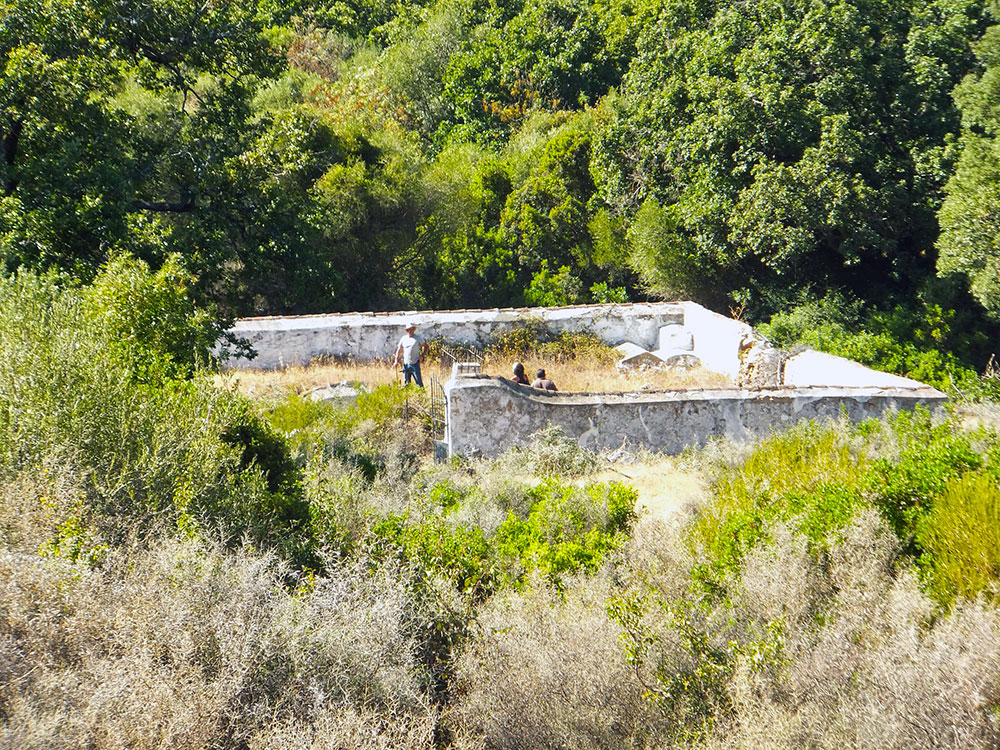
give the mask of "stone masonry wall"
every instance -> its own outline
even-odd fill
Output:
[[[502,379],[472,374],[453,377],[445,386],[447,405],[447,442],[449,455],[496,455],[517,441],[525,442],[533,432],[556,425],[591,450],[644,447],[656,452],[677,453],[689,446],[702,445],[713,436],[744,440],[766,435],[802,419],[835,418],[843,414],[855,422],[893,410],[910,410],[921,404],[932,408],[945,402],[945,395],[930,387],[782,387],[750,391],[730,389],[651,393],[645,392],[619,394],[551,393],[518,386]]]
[[[552,332],[591,332],[612,347],[626,342],[650,351],[662,344],[661,328],[674,336],[676,327],[692,353],[707,369],[727,375],[744,388],[653,393],[643,392],[622,394],[546,393],[516,386],[504,380],[485,377],[456,366],[456,376],[445,385],[448,452],[453,455],[473,453],[493,455],[513,441],[526,441],[533,432],[557,425],[588,448],[613,449],[623,445],[673,453],[716,436],[745,439],[763,435],[804,418],[836,417],[842,413],[857,421],[890,410],[942,403],[946,396],[915,381],[871,370],[844,359],[808,350],[784,359],[746,324],[712,312],[692,302],[434,312],[360,313],[239,320],[232,332],[249,340],[258,352],[257,359],[230,361],[229,366],[266,369],[305,364],[321,356],[350,357],[360,361],[391,358],[406,322],[417,322],[421,335],[469,346],[483,346],[490,338],[534,320]]]
[[[656,348],[660,327],[683,324],[687,316],[703,319],[702,330],[694,330],[695,352],[709,369],[732,375],[738,370],[737,343],[748,326],[710,312],[693,303],[669,303],[588,305],[556,308],[529,308],[434,312],[361,313],[241,319],[232,329],[233,333],[250,341],[259,355],[253,360],[235,359],[226,363],[228,367],[266,369],[305,364],[321,356],[350,357],[360,361],[391,359],[406,322],[417,322],[419,334],[429,339],[440,338],[468,346],[480,346],[494,336],[531,320],[538,321],[554,333],[566,331],[592,333],[611,346],[628,340],[647,349]],[[739,332],[722,333],[733,327]]]

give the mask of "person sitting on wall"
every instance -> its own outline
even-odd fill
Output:
[[[405,329],[406,333],[400,338],[395,354],[393,366],[397,367],[402,356],[402,366],[404,377],[404,386],[408,385],[412,379],[419,387],[423,388],[420,365],[422,356],[429,351],[429,346],[423,338],[415,335],[417,324],[412,322],[407,324]]]
[[[539,369],[536,374],[536,379],[531,383],[531,387],[538,389],[550,391],[558,391],[553,381],[547,378],[544,369]]]
[[[524,365],[518,361],[513,364],[513,374],[512,381],[517,384],[522,385],[530,385],[530,382],[527,378],[525,372]]]

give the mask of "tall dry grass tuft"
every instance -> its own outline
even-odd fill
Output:
[[[745,561],[725,638],[745,641],[766,622],[780,623],[777,654],[763,667],[747,653],[742,654],[727,685],[732,712],[704,744],[709,748],[976,748],[997,746],[1000,730],[994,708],[1000,695],[1000,613],[981,602],[965,602],[947,616],[936,616],[933,602],[921,592],[914,574],[895,566],[899,543],[875,511],[868,511],[855,518],[825,559],[809,554],[802,538],[783,528],[776,531],[773,546],[756,550]]]
[[[319,585],[286,589],[287,571],[270,557],[244,551],[233,555],[200,543],[163,540],[135,553],[112,552],[98,570],[8,549],[0,551],[0,659],[3,665],[0,700],[6,723],[0,729],[0,746],[24,748],[82,748],[240,747],[278,726],[339,725],[348,737],[366,723],[383,726],[405,720],[417,728],[433,720],[420,689],[404,580],[391,566],[335,565]],[[424,733],[414,732],[402,747],[429,747]],[[356,717],[344,713],[345,706],[353,707]]]
[[[634,681],[618,640],[619,631],[606,616],[605,604],[611,585],[608,575],[566,582],[562,598],[536,579],[528,591],[496,597],[481,610],[472,639],[456,663],[455,705],[448,716],[458,738],[457,747],[520,748],[613,748],[649,746],[657,735],[655,707],[643,696],[643,688]]]
[[[248,741],[248,750],[402,750],[410,748],[435,748],[435,717],[430,714],[419,715],[403,712],[373,712],[348,704],[337,708],[314,722],[284,721],[261,729]]]

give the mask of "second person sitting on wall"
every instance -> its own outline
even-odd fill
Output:
[[[404,386],[409,384],[412,379],[418,387],[423,387],[420,365],[422,356],[428,352],[429,347],[422,337],[416,336],[416,323],[411,322],[406,325],[404,334],[399,341],[394,358],[394,369],[400,362],[401,357],[404,380]]]
[[[556,386],[552,380],[547,378],[544,369],[539,369],[536,374],[536,379],[530,384],[534,388],[551,391],[557,391]]]

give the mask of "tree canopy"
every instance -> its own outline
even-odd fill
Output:
[[[0,257],[6,269],[58,267],[86,279],[110,257],[124,250],[158,267],[175,253],[198,280],[198,294],[230,314],[488,305],[555,304],[687,296],[722,309],[736,305],[756,320],[831,291],[879,310],[901,305],[977,306],[981,318],[1000,318],[995,207],[1000,203],[994,98],[998,39],[992,7],[981,0],[765,0],[750,4],[728,0],[444,0],[410,3],[294,2],[202,3],[191,0],[2,0],[0,7]]]

